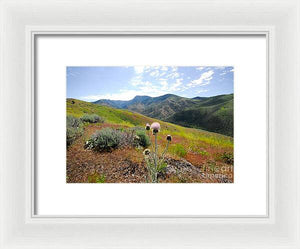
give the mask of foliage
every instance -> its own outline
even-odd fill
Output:
[[[106,123],[111,124],[117,125],[125,128],[139,126],[143,127],[147,123],[157,122],[157,120],[144,116],[140,114],[131,112],[127,110],[121,109],[117,109],[107,106],[97,105],[92,103],[86,102],[79,100],[75,100],[75,104],[71,104],[74,99],[67,99],[67,114],[80,118],[85,114],[96,114],[104,118]],[[182,142],[180,143],[196,144],[200,146],[204,149],[214,147],[220,149],[233,150],[233,138],[219,134],[209,132],[198,129],[184,127],[170,123],[159,121],[163,129],[159,134],[165,135],[172,134],[173,137],[178,137]],[[159,135],[158,139],[161,140],[162,139]]]
[[[82,116],[81,119],[83,122],[94,123],[103,123],[104,121],[104,119],[96,114],[86,114]]]
[[[86,148],[88,149],[92,149],[98,151],[110,151],[120,146],[121,143],[124,136],[122,132],[118,130],[110,128],[105,128],[98,131],[96,131],[86,143]]]
[[[149,117],[172,122],[183,126],[199,128],[231,136],[233,136],[233,94],[229,94],[210,97],[197,97],[192,99],[169,94],[157,97],[140,96],[128,101],[100,100],[95,102],[100,105],[105,105],[122,109],[128,109],[140,113]]]
[[[105,183],[106,177],[104,174],[101,174],[101,175],[97,173],[95,173],[89,176],[88,177],[88,182],[91,183]]]
[[[200,150],[199,153],[199,154],[203,156],[207,156],[208,154],[208,152],[204,150]]]
[[[211,106],[200,106],[202,105],[192,107],[178,112],[167,120],[171,122],[177,123],[184,126],[198,128],[226,135],[233,136],[233,100],[223,103]]]
[[[225,163],[230,164],[232,165],[234,162],[234,158],[233,153],[228,152],[224,152],[221,156],[222,159]]]
[[[175,154],[180,157],[185,157],[187,153],[187,152],[183,146],[184,145],[178,144],[175,145],[170,148],[170,151],[174,154]]]
[[[77,128],[81,126],[82,124],[81,120],[73,116],[69,115],[67,115],[66,122],[68,128]]]
[[[81,121],[79,119],[69,115],[67,115],[66,122],[67,126],[66,131],[66,142],[67,148],[79,137],[83,134],[83,130]]]
[[[152,123],[151,127],[153,136],[154,136],[154,146],[151,147],[151,150],[149,149],[144,150],[143,154],[146,162],[148,172],[148,176],[152,182],[158,182],[158,175],[163,172],[164,172],[167,166],[167,164],[164,159],[165,159],[165,154],[168,150],[169,144],[170,143],[172,139],[170,135],[166,136],[168,137],[166,146],[164,150],[161,154],[159,154],[158,147],[157,139],[159,131],[160,126],[161,127],[159,123],[155,122],[156,123]],[[150,136],[150,132],[149,130],[149,134]],[[148,177],[147,180],[148,182]]]
[[[137,129],[136,134],[139,138],[139,145],[145,148],[149,146],[150,144],[150,140],[148,136],[147,136],[145,131],[143,130],[138,130]]]

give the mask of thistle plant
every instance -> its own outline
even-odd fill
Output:
[[[171,135],[167,135],[166,139],[167,143],[165,148],[161,154],[160,156],[158,150],[158,145],[157,141],[158,133],[160,130],[160,124],[157,122],[155,122],[151,124],[151,126],[147,123],[145,127],[151,142],[151,150],[149,149],[145,149],[143,153],[145,158],[146,163],[148,172],[148,174],[152,183],[157,183],[158,181],[158,174],[164,170],[166,166],[166,164],[164,160],[165,159],[165,155],[168,149],[170,143],[172,139]],[[151,133],[152,131],[152,136],[154,136],[154,145],[151,138]]]

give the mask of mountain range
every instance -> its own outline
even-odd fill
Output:
[[[233,136],[233,94],[220,95],[211,97],[202,97],[188,98],[170,94],[157,97],[143,96],[137,96],[132,99],[127,101],[117,100],[101,99],[94,102],[94,104],[103,105],[121,109],[127,109],[144,115],[150,117],[192,128],[198,128],[230,136]]]

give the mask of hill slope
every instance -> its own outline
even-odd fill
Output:
[[[106,123],[114,124],[119,125],[126,127],[140,126],[144,127],[146,123],[151,123],[156,121],[160,122],[162,131],[159,133],[162,135],[172,134],[173,136],[177,136],[186,139],[194,139],[198,141],[209,144],[211,146],[223,146],[233,148],[233,139],[229,137],[222,135],[198,129],[188,128],[151,118],[138,113],[123,109],[118,109],[107,106],[99,105],[75,99],[67,99],[67,114],[79,118],[85,114],[96,114],[104,118]]]
[[[141,96],[137,96],[133,99],[128,101],[109,100],[105,99],[94,102],[96,104],[131,110],[147,116],[174,123],[189,127],[199,128],[214,132],[217,132],[226,135],[233,136],[233,94],[215,96],[213,97],[206,97],[186,98],[171,94],[167,94],[162,96],[157,97]]]
[[[161,125],[161,129],[157,136],[158,151],[162,153],[167,143],[166,135],[172,135],[172,140],[166,152],[165,158],[166,166],[165,170],[160,176],[160,182],[191,183],[201,182],[210,183],[218,183],[233,182],[234,175],[233,168],[233,138],[219,134],[192,128],[187,128],[174,124],[154,119],[135,112],[124,109],[118,109],[107,106],[99,105],[74,99],[66,99],[67,114],[79,118],[87,114],[96,114],[104,118],[104,123],[93,123],[83,122],[82,132],[67,149],[67,176],[66,181],[69,183],[88,182],[115,183],[119,182],[126,183],[136,182],[137,183],[146,183],[147,169],[143,152],[144,148],[128,146],[116,148],[111,151],[98,152],[85,148],[86,141],[97,132],[107,128],[124,132],[132,132],[140,126],[144,127],[146,123],[151,123],[157,120]],[[149,132],[150,139],[154,142],[154,136]],[[225,169],[222,174],[216,169]]]
[[[176,113],[170,117],[166,119],[167,121],[185,126],[204,129],[231,136],[233,136],[233,100],[232,95],[221,95],[202,100],[192,106],[184,109]]]

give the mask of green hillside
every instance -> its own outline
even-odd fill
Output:
[[[202,101],[194,106],[185,109],[176,113],[172,116],[167,119],[170,122],[176,123],[184,126],[198,128],[223,134],[233,136],[233,99],[228,96],[222,96],[222,98],[213,98],[206,101]]]
[[[171,94],[167,94],[162,96],[157,97],[141,96],[137,96],[133,99],[128,101],[104,100],[99,100],[93,103],[100,105],[109,106],[121,109],[125,109],[140,113],[146,116],[170,122],[188,127],[198,128],[226,135],[233,136],[233,94],[215,96],[211,97],[206,97],[186,98]]]
[[[144,127],[146,123],[150,123],[156,121],[160,122],[162,129],[161,135],[171,134],[174,136],[178,136],[178,138],[186,140],[191,140],[191,145],[194,140],[194,142],[198,141],[202,143],[206,146],[220,146],[226,148],[233,148],[233,139],[229,137],[218,134],[197,129],[183,127],[178,125],[165,122],[152,118],[147,117],[138,113],[132,112],[128,110],[112,108],[112,107],[100,105],[95,104],[74,99],[67,99],[67,115],[71,115],[75,117],[81,117],[85,114],[96,114],[104,118],[106,123],[115,124],[127,127],[140,126]]]
[[[160,156],[164,153],[162,166],[158,178],[158,182],[165,183],[232,183],[234,178],[233,165],[234,160],[233,145],[233,138],[231,137],[198,129],[185,127],[148,117],[138,113],[123,109],[119,109],[108,106],[100,105],[73,99],[67,99],[66,107],[67,115],[66,143],[67,147],[66,182],[71,183],[147,183],[149,172],[146,163],[145,151],[151,149],[153,152],[154,140],[151,130],[145,131],[145,123],[160,122],[160,130],[155,136],[157,152]],[[105,146],[103,150],[97,145]],[[171,136],[171,141],[167,138]]]

